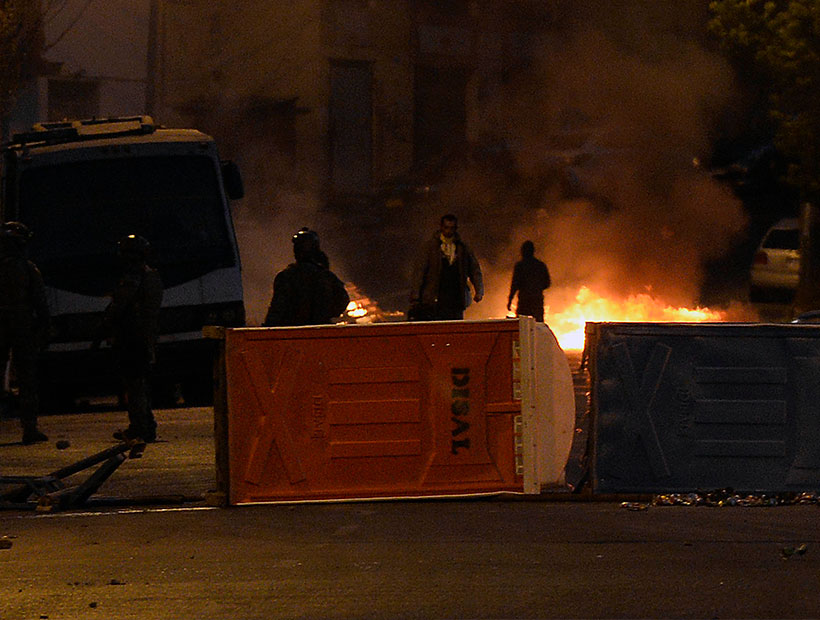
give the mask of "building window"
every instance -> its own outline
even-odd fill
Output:
[[[466,93],[470,70],[459,67],[439,67],[420,65],[415,68],[414,95],[414,162],[416,167],[434,170],[446,165],[447,161],[458,156],[466,141],[467,114],[466,109]]]
[[[329,134],[331,193],[336,196],[368,193],[371,189],[372,173],[372,66],[370,62],[352,61],[331,61],[330,73]]]

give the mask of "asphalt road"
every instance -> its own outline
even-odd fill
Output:
[[[141,459],[125,461],[84,508],[43,513],[9,509],[0,511],[0,560],[0,619],[157,618],[669,618],[820,618],[820,507],[814,505],[767,507],[653,507],[635,512],[614,501],[555,501],[555,496],[524,500],[508,498],[278,505],[211,508],[203,500],[214,486],[211,409],[159,410],[160,443],[150,445]],[[3,475],[46,473],[113,445],[109,432],[123,425],[124,412],[111,411],[42,418],[50,442],[34,446],[20,446],[16,421],[0,420],[0,468]],[[56,440],[69,440],[69,448],[57,450]],[[804,544],[804,554],[788,552]]]
[[[227,509],[190,508],[75,512],[50,515],[1,514],[0,527],[13,545],[0,553],[0,618],[20,618],[644,618],[816,618],[820,612],[818,588],[820,553],[816,505],[769,508],[726,508],[664,507],[634,513],[614,503],[574,503],[468,500],[258,506]],[[783,549],[806,543],[806,554],[783,559]]]

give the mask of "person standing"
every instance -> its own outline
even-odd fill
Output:
[[[20,222],[10,221],[3,224],[0,230],[0,363],[5,370],[10,359],[15,374],[19,392],[19,415],[23,430],[22,443],[26,445],[47,441],[47,436],[38,429],[39,397],[37,386],[37,360],[40,350],[47,344],[50,316],[42,275],[34,263],[25,257],[25,248],[32,235],[28,227]]]
[[[272,296],[263,326],[295,326],[327,324],[344,312],[350,300],[343,282],[330,270],[328,256],[321,250],[318,233],[308,228],[301,228],[292,238],[295,261],[275,276]]]
[[[152,411],[150,397],[150,380],[151,370],[155,362],[155,347],[158,334],[158,320],[163,294],[163,284],[157,271],[147,264],[151,245],[145,238],[132,234],[120,239],[118,243],[118,256],[120,261],[121,273],[105,313],[106,330],[110,336],[118,372],[122,380],[125,393],[129,423],[128,428],[114,432],[114,438],[126,441],[138,439],[150,443],[156,441],[156,422]]]
[[[520,250],[522,259],[515,264],[508,298],[507,311],[511,309],[512,302],[517,293],[518,298],[515,313],[519,316],[530,316],[540,323],[544,321],[544,300],[543,291],[550,287],[551,283],[550,275],[546,264],[534,257],[535,250],[533,241],[526,240],[522,245]]]
[[[459,320],[463,318],[464,311],[471,301],[480,302],[484,296],[483,278],[479,262],[467,244],[462,240],[457,231],[457,219],[455,215],[448,214],[441,217],[439,229],[424,246],[414,271],[408,316],[409,320]],[[472,284],[473,292],[469,289],[468,282]]]

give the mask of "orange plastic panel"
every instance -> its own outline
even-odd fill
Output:
[[[522,491],[521,440],[516,441],[516,417],[521,415],[519,373],[514,373],[518,355],[519,321],[401,323],[293,328],[226,329],[225,353],[228,407],[229,498],[231,504],[319,499],[466,494],[505,491]]]

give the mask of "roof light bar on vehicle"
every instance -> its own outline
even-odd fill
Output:
[[[15,134],[7,147],[22,146],[37,143],[53,144],[99,138],[132,134],[147,134],[152,133],[157,129],[151,116],[131,116],[123,117],[97,118],[69,121],[42,122],[33,125],[31,131]]]

